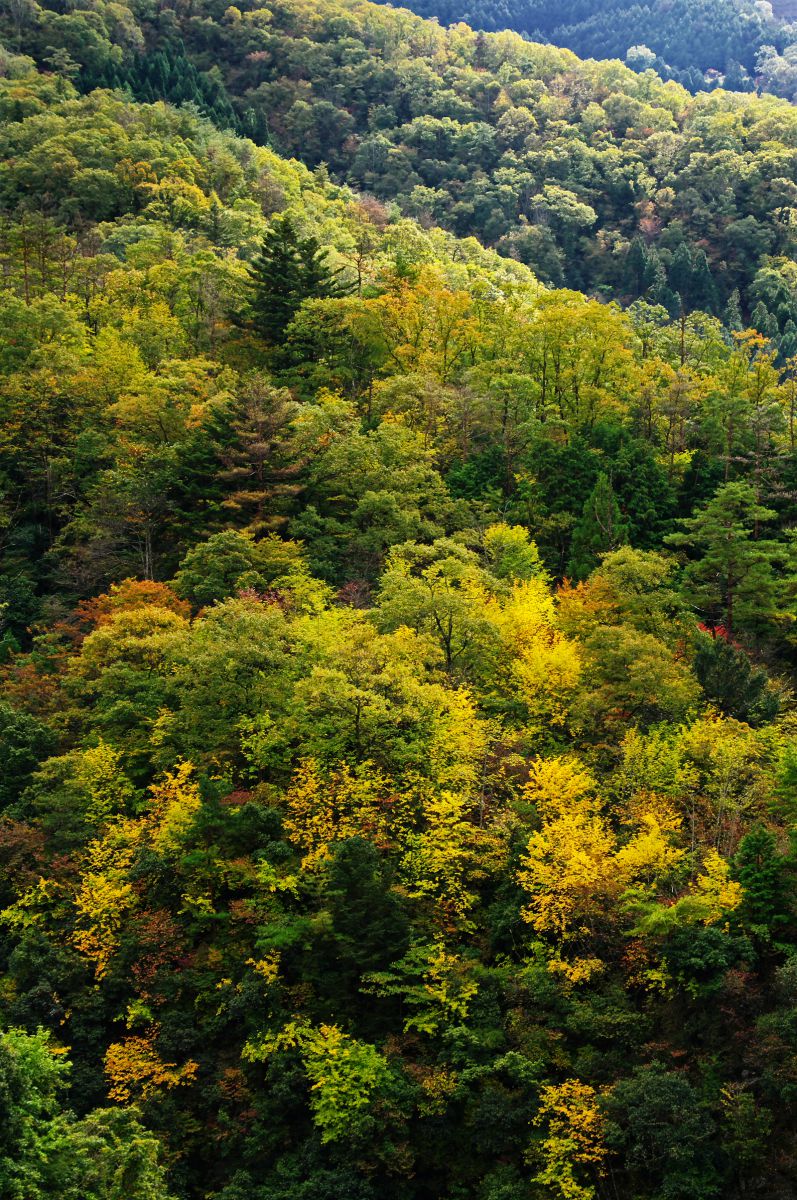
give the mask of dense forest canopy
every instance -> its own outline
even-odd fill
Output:
[[[543,0],[415,0],[407,6],[423,17],[437,18],[444,26],[465,22],[475,29],[495,32],[507,29],[518,31],[531,40],[563,46],[586,58],[619,58],[639,72],[652,68],[665,79],[674,79],[692,91],[707,90],[723,85],[730,90],[752,91],[757,87],[793,99],[797,85],[797,27],[791,24],[796,14],[791,0],[774,0],[773,4],[760,0],[670,0],[666,3],[632,0],[567,0],[554,4]]]
[[[85,91],[97,83],[125,88],[137,99],[191,102],[215,121],[314,166],[325,165],[334,179],[393,204],[425,226],[439,224],[461,237],[473,236],[529,266],[542,281],[628,302],[637,298],[663,305],[673,317],[696,308],[736,322],[737,314],[780,344],[784,361],[797,351],[797,303],[794,298],[797,109],[775,98],[717,92],[693,97],[681,87],[612,63],[581,62],[568,51],[532,44],[514,34],[476,35],[461,24],[446,32],[432,22],[360,0],[279,0],[267,9],[162,9],[139,16],[118,4],[63,15],[30,2],[22,16],[7,21],[9,45],[22,43],[38,62]],[[48,186],[40,196],[48,212],[58,208]]]
[[[773,97],[703,94],[508,35],[481,36],[366,3],[277,4],[268,9],[40,7],[31,0],[7,9],[0,102],[0,1198],[32,1200],[790,1200],[797,1186],[797,536],[797,316],[794,308],[795,110]]]

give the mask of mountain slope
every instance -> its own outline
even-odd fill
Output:
[[[502,0],[498,3],[458,3],[451,0],[417,0],[410,7],[421,16],[438,18],[444,26],[463,21],[475,28],[487,31],[515,30],[536,41],[546,41],[570,49],[584,58],[621,58],[638,70],[652,68],[665,78],[673,79],[694,91],[713,88],[724,79],[729,89],[751,91],[755,83],[784,96],[784,81],[766,73],[764,48],[781,52],[793,42],[793,32],[783,24],[795,17],[781,5],[773,5],[773,11],[745,0],[680,0],[666,5],[637,2],[633,0],[602,0],[598,4],[575,0],[553,5],[541,0]]]
[[[105,28],[107,41],[90,56],[84,46],[86,17],[75,12],[67,25],[51,11],[38,7],[23,35],[41,60],[58,30],[63,54],[83,57],[78,79],[122,79],[140,95],[201,96],[196,77],[215,87],[219,106],[235,110],[234,124],[311,165],[327,163],[334,176],[399,207],[425,223],[440,223],[461,236],[472,234],[527,264],[544,280],[630,300],[644,294],[677,315],[680,304],[721,313],[738,289],[742,310],[768,335],[784,339],[785,358],[797,349],[789,263],[795,252],[797,113],[790,105],[770,98],[720,93],[698,96],[612,63],[581,62],[568,51],[530,44],[513,34],[478,36],[461,25],[448,32],[405,12],[354,0],[323,0],[313,5],[281,0],[268,10],[231,8],[217,17],[201,9],[148,15],[137,24],[132,13],[125,34],[97,9],[92,25]],[[147,59],[136,58],[130,43],[147,45]]]
[[[793,366],[731,306],[725,320],[638,301],[627,307],[540,285],[526,265],[345,186],[182,109],[70,84],[71,65],[55,53],[51,71],[6,54],[0,111],[0,1196],[37,1200],[790,1200],[797,1180],[797,907],[795,682],[797,398]],[[382,39],[384,102],[431,103],[444,75],[462,138],[452,176],[464,183],[497,111],[525,110],[558,138],[540,231],[573,214],[589,122],[623,124],[635,86],[694,115],[655,142],[661,161],[713,140],[715,180],[733,137],[748,139],[738,203],[749,204],[755,151],[788,172],[789,110],[768,102],[728,114],[716,97],[696,102],[620,70],[581,65],[568,53],[530,48],[541,83],[511,64],[467,64],[480,42],[373,6],[307,9],[271,37],[269,101],[256,110],[285,119],[314,83],[364,121],[378,93],[363,38]],[[89,52],[106,21],[135,44],[121,6],[53,14]],[[674,251],[667,270],[690,304],[713,281],[691,254]],[[210,43],[239,17],[162,10],[158,22],[189,25]],[[622,248],[643,291],[668,289],[640,241]],[[778,316],[786,324],[789,271],[761,260]],[[152,69],[170,89],[188,56],[175,45]],[[570,269],[590,242],[571,233],[560,261]],[[672,230],[648,215],[644,236],[663,247]],[[268,13],[247,19],[260,50]],[[608,162],[620,148],[596,134]]]

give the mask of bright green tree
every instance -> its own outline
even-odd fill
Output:
[[[729,641],[739,627],[750,634],[770,627],[780,612],[779,584],[776,574],[776,564],[788,556],[789,547],[761,536],[761,525],[775,518],[776,513],[760,504],[752,487],[744,482],[731,482],[720,487],[710,501],[692,517],[682,519],[683,531],[669,535],[666,540],[672,545],[686,550],[689,557],[683,572],[683,584],[690,601],[707,622],[715,626],[722,625]]]
[[[130,1110],[97,1110],[80,1120],[62,1104],[68,1084],[71,1065],[45,1031],[29,1034],[15,1028],[0,1034],[0,1196],[13,1200],[170,1200],[157,1139],[144,1129]]]

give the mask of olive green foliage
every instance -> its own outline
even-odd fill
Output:
[[[15,1200],[742,1200],[792,1196],[797,1185],[795,596],[795,381],[784,341],[792,282],[787,154],[794,112],[772,98],[685,95],[677,86],[519,40],[438,29],[402,10],[328,1],[251,10],[10,7],[0,92],[2,253],[0,424],[0,1195]],[[531,261],[549,278],[616,289],[615,302],[539,282]],[[287,160],[263,144],[270,135],[312,165]],[[763,306],[759,331],[744,328],[751,304]],[[291,278],[280,293],[277,249]]]

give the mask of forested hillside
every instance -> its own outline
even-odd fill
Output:
[[[666,4],[635,0],[568,0],[555,4],[542,0],[415,0],[408,6],[421,16],[437,18],[444,26],[464,21],[475,29],[495,32],[511,28],[533,40],[565,47],[586,58],[619,58],[640,72],[652,68],[665,79],[673,79],[695,92],[723,85],[730,90],[752,91],[756,86],[792,99],[796,85],[794,11],[788,0],[776,0],[773,4],[744,0],[675,0]]]
[[[0,1198],[22,1200],[790,1200],[797,1186],[797,652],[797,394],[793,272],[794,110],[773,98],[703,96],[511,37],[480,38],[373,5],[327,3],[249,11],[13,8],[0,98]],[[309,166],[239,135],[267,119],[274,140]],[[112,68],[127,88],[91,90],[85,74]],[[182,85],[193,108],[140,99]],[[168,21],[172,48],[135,58]],[[549,285],[582,280],[595,295]]]
[[[314,167],[325,163],[334,177],[399,208],[425,225],[440,224],[461,237],[472,235],[525,264],[543,281],[629,302],[641,296],[678,316],[681,306],[751,323],[781,346],[784,361],[797,351],[797,302],[794,298],[797,109],[776,99],[718,92],[693,98],[684,89],[611,63],[580,62],[570,52],[526,43],[516,34],[478,36],[460,25],[447,33],[431,22],[359,0],[279,0],[269,9],[166,9],[140,17],[118,4],[62,14],[30,3],[7,36],[84,90],[101,83],[127,87],[138,100],[192,101],[223,127],[233,127]]]

